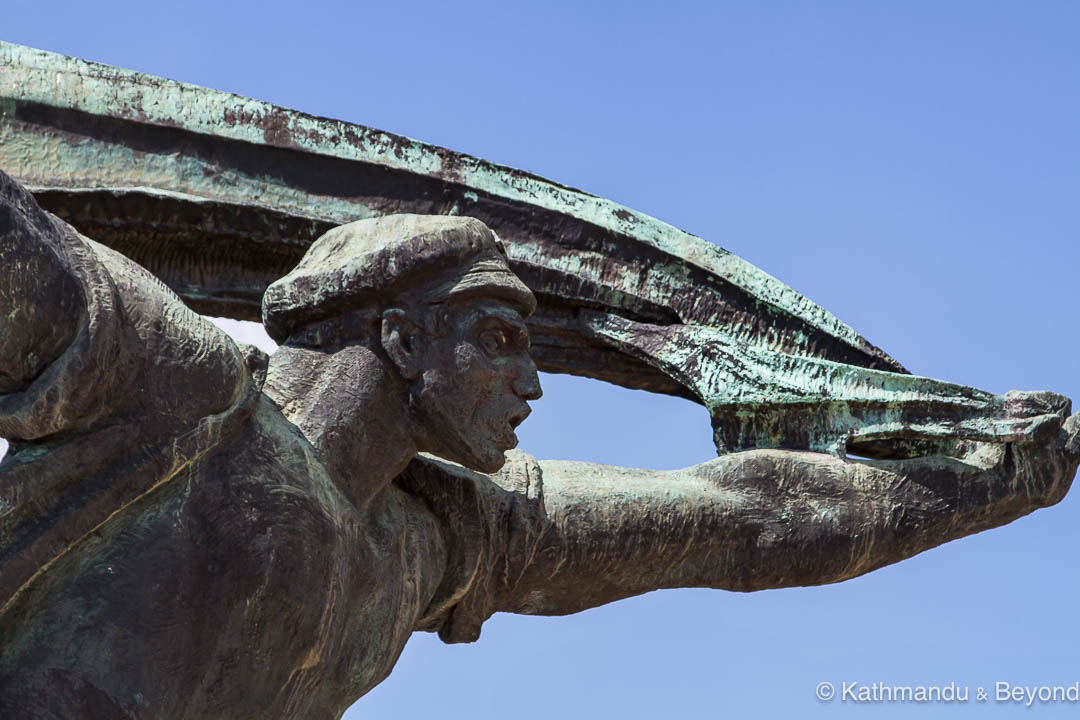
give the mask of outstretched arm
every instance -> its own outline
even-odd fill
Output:
[[[72,227],[41,209],[26,189],[0,172],[0,436],[12,442],[12,449],[0,462],[0,606],[57,557],[162,480],[177,476],[186,465],[204,456],[245,423],[259,395],[242,356],[231,339],[193,313],[157,279],[126,258],[78,234]]]
[[[40,208],[29,191],[0,171],[0,437],[25,443],[111,424],[131,423],[136,436],[145,439],[150,428],[165,437],[186,429],[205,416],[222,411],[234,403],[249,371],[233,342],[213,326],[193,313],[153,275],[123,256],[80,235],[73,227]]]
[[[39,209],[31,194],[0,171],[0,395],[22,389],[56,358],[74,338],[86,302],[80,284],[74,275],[68,251],[77,244],[71,229]]]
[[[506,558],[504,581],[497,586],[490,610],[549,615],[567,614],[659,588],[708,587],[742,591],[837,582],[906,558],[953,539],[1000,525],[1062,499],[1080,461],[1080,414],[1035,445],[984,445],[965,458],[931,457],[897,461],[851,462],[815,453],[766,450],[739,452],[683,470],[668,472],[643,471],[572,462],[541,462],[544,487],[539,531],[527,557],[512,553]]]

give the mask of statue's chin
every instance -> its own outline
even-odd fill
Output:
[[[506,460],[505,453],[500,450],[495,450],[490,454],[486,454],[481,458],[475,458],[469,462],[459,462],[470,469],[487,474],[491,474],[500,471],[505,464]]]
[[[433,438],[436,442],[420,447],[421,451],[455,463],[471,470],[488,474],[498,472],[506,462],[505,450],[512,446],[498,439],[483,436],[478,433],[474,435],[444,433],[437,437]]]
[[[443,456],[471,470],[489,474],[499,472],[506,462],[505,452],[493,443],[484,442],[482,447],[473,447],[463,448],[459,453]]]

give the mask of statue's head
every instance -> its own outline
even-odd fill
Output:
[[[314,348],[333,355],[360,344],[372,350],[401,381],[417,447],[481,471],[494,472],[504,464],[504,451],[516,445],[515,427],[529,414],[528,400],[538,398],[541,392],[524,320],[536,307],[532,292],[511,272],[501,242],[483,222],[465,217],[395,215],[351,223],[331,230],[314,243],[295,270],[269,287],[263,299],[263,322],[270,336],[283,346]],[[347,398],[351,388],[341,388]]]

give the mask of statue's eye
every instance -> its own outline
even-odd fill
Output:
[[[489,329],[482,332],[478,337],[479,344],[487,354],[494,355],[500,353],[506,345],[507,341],[506,335],[503,331],[496,329]]]

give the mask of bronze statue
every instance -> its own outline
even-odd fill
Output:
[[[79,211],[67,191],[29,190],[0,173],[0,435],[13,442],[0,467],[0,708],[15,718],[332,718],[387,676],[412,632],[437,631],[446,642],[472,642],[493,612],[560,615],[663,587],[712,587],[741,591],[842,581],[970,533],[1003,524],[1064,497],[1080,462],[1080,420],[1063,397],[1049,393],[990,394],[906,375],[895,362],[811,306],[748,272],[733,289],[701,273],[698,293],[728,293],[725,307],[658,296],[665,284],[642,270],[636,296],[631,275],[589,263],[587,250],[559,255],[551,246],[527,263],[479,219],[448,214],[387,213],[326,229],[290,270],[260,293],[263,323],[282,347],[270,357],[234,342],[184,304],[228,305],[225,294],[199,297],[202,287],[223,283],[220,270],[196,287],[197,263],[168,274],[179,295],[138,264],[38,206],[40,200],[78,221],[97,214],[96,205]],[[529,334],[542,336],[542,363],[699,398],[713,412],[719,458],[672,473],[533,459],[515,450],[515,429],[540,391]],[[739,292],[775,299],[774,326],[740,335]],[[33,102],[22,101],[9,121],[35,143]],[[852,462],[843,455],[851,446],[881,460]],[[177,194],[159,200],[174,211],[192,201]],[[688,322],[694,312],[715,314],[716,322]],[[730,387],[739,378],[773,378],[755,385]],[[118,132],[104,121],[90,135]],[[103,233],[123,248],[122,230]]]

